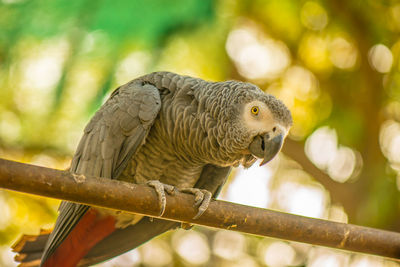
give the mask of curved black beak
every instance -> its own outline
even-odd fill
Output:
[[[283,139],[284,139],[282,134],[280,134],[272,138],[270,138],[269,134],[265,134],[264,136],[256,136],[252,142],[249,147],[250,152],[255,156],[260,158],[264,158],[260,165],[261,166],[265,164],[274,158],[275,155],[279,152],[281,148],[283,143]]]

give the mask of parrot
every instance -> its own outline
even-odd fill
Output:
[[[158,196],[161,217],[165,209],[166,201],[165,194],[173,194],[176,190],[193,194],[198,211],[196,219],[206,210],[212,198],[217,198],[232,168],[241,165],[247,168],[253,165],[258,159],[262,160],[260,165],[266,164],[279,152],[293,122],[291,113],[282,101],[271,95],[264,92],[254,84],[232,80],[220,82],[213,82],[169,72],[154,72],[132,80],[114,90],[108,99],[89,121],[72,159],[69,171],[73,173],[120,180],[138,184],[146,184],[154,189]],[[59,207],[59,214],[52,232],[42,230],[39,236],[24,236],[12,247],[21,266],[61,267],[88,266],[102,262],[133,249],[166,231],[182,227],[181,223],[131,213],[63,201]]]

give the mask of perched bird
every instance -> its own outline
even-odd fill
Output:
[[[250,166],[259,158],[263,159],[261,165],[271,160],[279,151],[292,123],[291,113],[284,104],[273,96],[265,93],[253,84],[235,81],[211,82],[167,72],[155,72],[136,79],[116,89],[107,101],[97,112],[86,127],[71,164],[70,171],[74,173],[127,181],[134,183],[147,184],[154,187],[159,196],[161,216],[165,207],[165,192],[172,193],[174,189],[195,194],[199,211],[196,217],[200,216],[207,207],[211,197],[217,197],[232,167],[241,164],[246,167]],[[44,232],[36,238],[25,237],[13,247],[20,254],[15,258],[21,262],[21,266],[88,266],[111,258],[136,247],[167,230],[179,227],[179,223],[158,219],[151,219],[139,215],[103,209],[62,201],[54,230],[50,234]]]

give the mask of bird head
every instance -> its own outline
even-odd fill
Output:
[[[262,158],[263,160],[260,165],[263,165],[270,161],[280,150],[285,139],[292,124],[292,119],[291,114],[287,107],[279,100],[273,96],[263,93],[257,95],[257,97],[247,101],[241,105],[241,120],[250,138],[250,143],[248,147],[248,152],[258,158]]]

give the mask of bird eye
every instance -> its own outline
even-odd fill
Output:
[[[255,115],[258,115],[259,111],[259,107],[257,106],[253,106],[251,109],[251,113]]]

